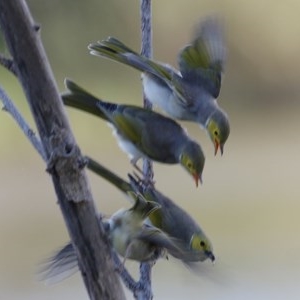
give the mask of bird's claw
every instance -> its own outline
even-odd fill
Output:
[[[133,171],[133,174],[138,185],[143,188],[154,187],[155,183],[156,182],[152,179],[154,178],[141,178],[137,173]]]

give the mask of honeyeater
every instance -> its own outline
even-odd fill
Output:
[[[202,180],[202,172],[204,167],[205,157],[200,145],[189,137],[186,131],[177,123],[173,120],[153,111],[136,106],[110,103],[102,101],[89,93],[70,80],[65,81],[66,86],[70,91],[62,94],[62,98],[65,105],[77,108],[95,115],[105,120],[111,124],[114,129],[115,135],[122,150],[126,152],[129,156],[133,165],[136,166],[137,161],[141,158],[147,158],[159,162],[169,164],[181,164],[186,171],[193,177],[197,187],[198,182]]]
[[[108,181],[124,193],[131,193],[133,192],[142,194],[144,198],[148,201],[157,203],[160,207],[160,208],[151,213],[148,218],[151,222],[151,224],[160,229],[171,237],[175,239],[185,255],[184,261],[203,261],[207,259],[214,261],[215,257],[213,253],[213,249],[212,244],[203,230],[195,220],[183,209],[172,200],[155,189],[154,185],[151,182],[147,183],[136,179],[131,175],[129,174],[130,183],[126,181],[90,157],[86,157],[87,161],[87,167],[95,173]],[[131,200],[134,198],[130,197],[128,198]]]

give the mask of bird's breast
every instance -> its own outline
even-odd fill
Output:
[[[183,108],[178,105],[178,101],[176,101],[176,94],[170,89],[168,85],[163,82],[162,80],[158,79],[153,76],[147,74],[143,74],[143,84],[144,92],[146,97],[153,105],[158,107],[162,110],[167,114],[173,118],[182,119],[182,114],[184,113]]]

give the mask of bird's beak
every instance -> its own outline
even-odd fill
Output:
[[[193,177],[195,181],[196,185],[197,188],[198,186],[199,180],[202,185],[202,178],[200,174],[199,176],[196,172],[194,175],[193,173]]]
[[[223,149],[223,145],[221,145],[220,144],[218,140],[216,138],[214,141],[215,150],[215,154],[216,156],[219,148],[220,145],[220,147],[221,153],[222,155]]]
[[[213,253],[210,251],[205,251],[206,256],[213,262],[215,261],[215,257]]]
[[[223,154],[224,144],[220,144],[220,150],[222,156]]]

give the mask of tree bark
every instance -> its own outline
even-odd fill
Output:
[[[51,175],[61,210],[75,250],[77,254],[80,269],[89,295],[91,299],[125,299],[118,275],[114,271],[110,248],[103,227],[100,223],[96,213],[93,200],[84,169],[84,162],[79,148],[71,131],[58,90],[41,41],[38,27],[34,22],[25,1],[21,0],[0,0],[0,25],[13,60],[16,73],[22,85],[32,112],[48,161],[48,170]]]

